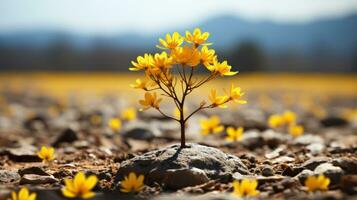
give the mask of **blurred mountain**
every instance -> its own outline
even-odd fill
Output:
[[[246,40],[254,41],[259,44],[263,48],[270,51],[276,51],[290,49],[310,53],[314,48],[326,47],[330,50],[340,54],[345,54],[350,52],[357,47],[357,14],[351,16],[319,20],[308,23],[294,24],[283,24],[265,21],[259,21],[255,22],[246,20],[235,16],[221,16],[209,19],[200,24],[184,29],[176,28],[183,34],[185,30],[200,26],[202,30],[211,32],[210,41],[214,42],[214,47],[220,49],[228,49]],[[88,48],[100,44],[116,48],[121,48],[137,50],[145,50],[152,48],[157,42],[157,37],[163,37],[165,33],[159,33],[152,35],[139,35],[134,33],[130,33],[114,36],[87,35],[66,33],[58,31],[39,30],[29,31],[0,34],[0,45],[12,47],[35,47],[37,48],[46,47],[60,40],[65,41],[79,48]],[[169,32],[176,30],[167,30]]]

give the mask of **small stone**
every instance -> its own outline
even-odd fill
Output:
[[[152,131],[148,130],[150,129],[138,128],[134,128],[129,130],[128,130],[123,133],[123,137],[128,138],[130,138],[138,140],[146,140],[144,141],[152,140],[155,136]]]
[[[58,182],[58,180],[52,176],[44,176],[33,174],[26,174],[21,178],[20,183],[20,185],[25,184],[48,184]]]
[[[306,169],[313,170],[318,166],[323,163],[329,162],[330,160],[330,158],[326,157],[322,157],[322,156],[320,157],[315,157],[311,158],[303,163],[301,166],[302,168]]]
[[[260,133],[256,131],[249,131],[244,134],[241,142],[244,147],[249,149],[252,150],[253,150],[257,148],[262,148],[260,147],[264,146],[264,140]]]
[[[297,175],[295,176],[300,182],[300,183],[304,184],[304,183],[307,178],[308,177],[314,175],[314,172],[310,170],[306,169],[304,170]]]
[[[57,147],[61,144],[64,143],[71,143],[77,140],[78,140],[78,138],[77,134],[73,129],[69,128],[68,128],[64,130],[55,140],[52,144],[52,146]]]
[[[274,164],[281,163],[285,163],[294,162],[295,160],[294,158],[287,156],[282,156],[277,158],[276,158],[272,160],[273,165]]]
[[[341,158],[337,158],[332,161],[333,165],[341,167],[347,174],[357,174],[357,158],[353,158],[343,157]]]
[[[281,155],[282,155],[283,152],[285,148],[279,147],[277,148],[273,151],[269,153],[265,154],[265,157],[268,159],[272,159],[277,157]]]
[[[294,140],[294,143],[300,145],[307,145],[315,143],[319,143],[323,144],[324,142],[324,140],[319,136],[317,135],[305,134],[299,137]]]
[[[274,174],[274,170],[269,166],[265,166],[262,170],[262,175],[265,176],[273,176]]]
[[[14,182],[20,180],[21,177],[20,176],[17,172],[8,170],[0,170],[0,182],[3,183],[7,183]]]
[[[25,175],[26,174],[33,174],[45,176],[49,176],[49,174],[44,171],[43,168],[39,167],[31,166],[33,167],[22,168],[24,169],[19,169],[18,172],[20,175],[21,176]]]
[[[315,168],[314,173],[316,175],[323,174],[331,179],[331,184],[337,184],[340,180],[344,172],[340,167],[333,166],[332,164],[328,163],[324,163],[322,164],[321,164]]]
[[[168,170],[163,180],[162,184],[166,187],[170,189],[175,189],[173,190],[179,189],[190,186],[200,185],[201,184],[206,183],[210,180],[209,179],[203,170],[196,168],[193,168],[189,169],[174,169]]]
[[[313,143],[305,147],[310,151],[310,152],[312,155],[316,155],[320,153],[325,149],[325,145],[320,143]]]
[[[343,126],[348,124],[348,120],[347,122],[345,119],[337,117],[328,117],[326,118],[322,120],[321,119],[321,124],[326,127],[339,126]]]

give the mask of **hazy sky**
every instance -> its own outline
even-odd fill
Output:
[[[95,33],[108,34],[131,31],[142,32],[154,32],[172,27],[182,27],[194,24],[210,17],[222,14],[227,14],[239,16],[251,20],[268,20],[280,22],[295,22],[300,23],[326,17],[342,16],[357,12],[357,0],[0,0],[0,31],[8,31],[26,29],[47,28],[62,29],[68,31],[86,33]]]

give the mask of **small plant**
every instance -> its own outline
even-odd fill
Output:
[[[54,160],[55,158],[55,154],[54,156],[55,151],[53,147],[50,147],[42,146],[40,150],[40,151],[37,152],[38,157],[45,163],[48,163]]]
[[[206,42],[210,34],[207,32],[202,33],[200,29],[196,28],[193,33],[186,31],[186,37],[182,37],[177,31],[172,34],[167,34],[165,39],[159,39],[160,45],[156,45],[159,49],[164,50],[160,53],[153,54],[144,54],[144,56],[138,56],[136,61],[132,61],[133,67],[128,69],[132,71],[144,71],[146,75],[145,80],[137,79],[135,83],[130,86],[134,88],[146,90],[144,98],[138,102],[144,107],[140,110],[146,110],[150,108],[154,108],[164,116],[180,123],[181,131],[181,148],[186,147],[185,142],[185,126],[189,118],[201,110],[218,107],[224,108],[227,107],[226,103],[233,101],[240,104],[244,104],[247,102],[241,99],[244,94],[239,87],[231,86],[230,90],[223,95],[218,95],[216,90],[212,89],[209,96],[210,104],[203,100],[198,107],[189,112],[184,112],[187,99],[192,92],[215,78],[226,76],[233,76],[239,72],[231,71],[232,67],[225,61],[219,63],[215,50],[207,47],[212,44]],[[162,100],[161,96],[164,96],[172,100],[179,112],[179,117],[171,116],[164,113],[160,108],[160,104]],[[209,71],[208,75],[195,77],[195,73],[202,67]],[[160,98],[156,92],[155,91],[160,91]]]
[[[65,197],[70,198],[76,198],[87,199],[91,198],[95,196],[95,193],[91,191],[96,185],[98,181],[97,177],[94,175],[88,176],[87,178],[83,172],[79,172],[75,175],[74,179],[64,179],[65,185],[66,186],[62,189],[62,193]]]
[[[318,176],[310,176],[306,179],[305,184],[309,192],[313,192],[319,190],[328,190],[328,187],[330,183],[330,179],[324,176],[325,175],[320,175]]]
[[[232,194],[239,197],[254,196],[258,195],[259,194],[259,190],[256,189],[258,185],[258,181],[256,180],[242,179],[244,180],[239,181],[235,180],[233,183],[233,192]]]
[[[23,189],[22,187],[18,193],[14,192],[11,193],[11,198],[7,200],[36,200],[36,195],[37,197],[36,193],[32,193],[30,194],[29,190],[25,187],[23,187]]]
[[[144,180],[144,176],[142,175],[137,176],[134,172],[131,172],[128,176],[127,175],[121,183],[121,191],[126,193],[135,192],[139,192],[142,188],[144,184],[143,185]]]

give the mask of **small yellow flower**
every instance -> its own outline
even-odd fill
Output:
[[[217,58],[214,58],[213,62],[214,63],[205,67],[210,71],[215,74],[218,74],[222,76],[232,76],[238,73],[239,72],[232,72],[231,69],[232,67],[229,65],[228,65],[227,61],[222,62],[218,62]]]
[[[137,89],[140,89],[147,90],[147,84],[148,82],[146,80],[136,79],[135,84],[130,84],[130,87]]]
[[[243,180],[239,182],[240,181],[235,180],[233,183],[233,195],[240,197],[251,196],[255,196],[259,194],[259,190],[256,189],[258,185],[258,181],[256,180],[243,179]]]
[[[241,100],[241,97],[244,96],[244,92],[242,92],[240,87],[234,87],[233,83],[231,86],[230,93],[229,95],[232,100],[237,103],[241,104],[245,104],[248,102],[245,100]]]
[[[293,137],[297,137],[301,135],[301,133],[302,135],[304,131],[304,127],[300,125],[297,125],[293,124],[289,126],[289,132]]]
[[[328,187],[330,183],[330,179],[324,176],[325,175],[320,175],[318,176],[310,176],[306,179],[305,184],[306,188],[307,186],[308,191],[313,192],[319,190],[328,190]]]
[[[76,198],[87,199],[91,198],[95,196],[95,193],[91,191],[95,186],[96,185],[98,180],[96,176],[92,175],[87,178],[83,172],[79,172],[75,175],[74,179],[64,179],[65,185],[66,186],[62,189],[62,193],[65,197],[70,198]]]
[[[130,121],[135,120],[137,115],[136,109],[131,107],[131,108],[124,109],[121,113],[121,117],[125,120]]]
[[[243,129],[244,131],[243,127],[240,127],[236,129],[232,127],[228,127],[227,130],[227,135],[226,140],[229,141],[239,141],[242,139],[243,133]]]
[[[208,47],[207,46],[203,46],[200,53],[200,59],[202,64],[203,62],[203,65],[208,66],[213,63],[213,61],[215,57],[215,50],[213,49],[208,49]]]
[[[210,94],[209,96],[209,100],[212,102],[212,106],[215,107],[226,108],[227,106],[226,104],[229,99],[229,97],[225,95],[223,96],[217,96],[217,93],[215,89],[212,89]]]
[[[222,131],[223,131],[224,127],[223,125],[220,125],[220,118],[217,116],[212,116],[208,119],[202,119],[200,122],[201,130],[201,134],[203,135],[207,135],[213,133],[218,133]]]
[[[158,45],[156,45],[157,48],[162,49],[174,49],[178,47],[183,43],[184,39],[178,32],[174,32],[172,35],[172,37],[168,32],[166,35],[166,40],[159,38],[159,41],[162,46]]]
[[[162,100],[162,98],[157,98],[157,96],[156,92],[150,93],[151,92],[146,92],[144,97],[146,98],[143,100],[139,100],[139,102],[143,107],[143,108],[139,110],[146,110],[152,107],[158,109],[159,107],[159,105]]]
[[[185,38],[188,43],[193,43],[196,47],[200,45],[210,45],[210,43],[205,43],[208,38],[210,34],[207,32],[201,33],[201,30],[199,28],[195,28],[192,34],[188,31],[186,31],[186,38]]]
[[[141,191],[142,187],[143,187],[144,177],[143,175],[139,175],[138,178],[134,172],[131,172],[128,177],[127,175],[121,183],[121,191],[124,192],[128,193],[131,192],[137,192]]]
[[[38,157],[42,159],[44,163],[45,162],[49,162],[55,159],[54,153],[55,151],[53,147],[48,147],[42,146],[40,151],[37,152]]]
[[[134,66],[128,69],[131,71],[134,71],[145,70],[149,68],[153,65],[153,56],[150,54],[144,54],[144,57],[140,56],[137,57],[137,62],[131,61],[131,64]]]
[[[286,124],[290,124],[295,123],[296,119],[296,114],[294,112],[290,111],[285,111],[282,115],[283,120]]]
[[[153,62],[153,68],[151,69],[151,73],[153,74],[157,74],[166,69],[171,67],[173,63],[173,59],[167,55],[167,54],[164,50],[161,54],[157,53],[154,55]]]
[[[183,47],[179,47],[172,51],[172,57],[176,63],[193,67],[198,65],[200,61],[200,54],[198,50],[192,47],[186,45]]]
[[[275,114],[273,115],[271,115],[268,120],[268,124],[270,128],[276,128],[281,126],[284,125],[284,118],[283,120],[282,116]]]
[[[26,187],[23,187],[23,189],[22,187],[18,193],[17,195],[16,192],[12,192],[11,195],[11,199],[8,200],[36,200],[36,195],[37,197],[36,193],[31,193],[31,195],[29,191]]]
[[[122,123],[120,119],[118,118],[111,118],[108,122],[108,126],[114,131],[116,132],[120,130],[122,126]]]

